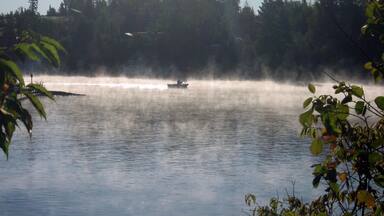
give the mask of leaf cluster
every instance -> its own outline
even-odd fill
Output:
[[[303,107],[307,110],[299,116],[299,120],[303,128],[301,135],[310,137],[312,141],[310,148],[311,153],[316,156],[323,153],[325,158],[321,163],[313,165],[313,186],[318,187],[321,182],[324,183],[327,198],[328,202],[332,203],[331,208],[327,209],[329,214],[335,206],[345,215],[353,215],[362,212],[379,215],[383,214],[384,160],[384,96],[378,96],[372,101],[368,101],[365,97],[364,91],[362,87],[348,84],[344,82],[339,82],[333,86],[336,96],[328,95],[313,96],[304,101]],[[309,89],[311,93],[315,93],[315,89],[313,85],[309,85]]]
[[[367,19],[366,23],[361,29],[361,33],[376,40],[383,44],[384,42],[384,31],[383,27],[384,23],[384,2],[380,0],[372,0],[367,3],[365,12]],[[365,69],[371,73],[376,81],[381,80],[384,76],[384,52],[379,57],[375,58],[371,58],[364,66]]]
[[[36,95],[42,95],[54,100],[53,96],[42,84],[32,83],[26,85],[21,71],[17,63],[27,60],[39,61],[43,59],[53,66],[60,66],[59,50],[65,52],[65,49],[55,40],[51,38],[28,32],[24,32],[18,39],[19,41],[14,45],[0,49],[0,147],[7,157],[14,132],[21,122],[31,136],[33,126],[32,117],[29,111],[23,106],[22,99],[25,98],[30,102],[41,117],[46,118],[46,113],[43,105]]]
[[[246,214],[253,216],[257,215],[260,216],[300,216],[304,215],[319,216],[327,216],[327,201],[326,197],[320,197],[310,203],[306,203],[301,200],[295,196],[294,192],[291,194],[287,194],[286,198],[282,199],[274,197],[270,199],[268,205],[259,205],[256,201],[256,196],[252,194],[245,195],[245,202],[248,207],[254,207]]]
[[[338,82],[333,88],[336,95],[322,95],[316,96],[316,87],[312,84],[308,84],[308,90],[314,95],[303,102],[304,111],[298,118],[303,128],[301,135],[311,138],[310,152],[315,156],[321,156],[325,159],[320,163],[313,164],[313,177],[312,184],[316,189],[321,183],[325,189],[325,193],[309,203],[305,203],[294,195],[289,195],[284,199],[272,198],[269,204],[264,206],[257,204],[255,194],[246,194],[245,203],[251,207],[250,215],[309,215],[313,216],[334,215],[384,215],[384,210],[384,101],[384,96],[378,96],[373,101],[366,100],[364,88],[343,82]]]
[[[316,87],[312,84],[308,84],[308,91],[314,95],[306,99],[303,103],[304,112],[299,116],[299,121],[302,126],[301,135],[311,138],[310,151],[314,156],[320,156],[324,159],[319,163],[313,165],[313,177],[312,184],[316,189],[321,183],[326,192],[310,203],[304,203],[292,196],[288,196],[288,200],[293,199],[298,202],[281,202],[278,211],[271,207],[272,202],[267,206],[256,206],[252,215],[342,215],[346,216],[353,215],[384,215],[384,96],[380,95],[372,100],[367,99],[363,87],[336,80],[330,76],[337,83],[333,86],[334,94],[330,95],[316,95]],[[366,3],[366,13],[367,19],[366,24],[361,28],[362,33],[384,44],[384,2],[380,0],[371,0]],[[363,67],[370,72],[377,83],[384,77],[384,55],[373,59],[364,53],[370,60]],[[247,201],[248,205],[256,202]],[[299,211],[303,208],[307,211]]]

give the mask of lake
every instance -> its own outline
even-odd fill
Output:
[[[306,201],[321,191],[312,188],[311,165],[320,159],[310,155],[308,139],[299,138],[300,126],[297,119],[302,109],[302,102],[310,95],[305,85],[299,86],[269,81],[207,81],[191,80],[189,89],[167,89],[168,80],[115,78],[102,77],[96,78],[47,76],[39,76],[34,79],[43,82],[48,89],[87,94],[79,97],[57,97],[55,103],[43,98],[48,116],[47,122],[34,115],[34,133],[31,140],[23,128],[15,134],[8,162],[1,154],[0,199],[1,215],[60,215],[85,216],[128,215],[242,215],[247,208],[244,203],[244,194],[251,192],[256,194],[258,202],[264,203],[272,196],[285,196],[285,190],[292,191],[292,182],[295,181],[295,193]],[[320,90],[329,90],[331,84],[321,84]],[[377,93],[377,87],[370,87],[371,93]]]

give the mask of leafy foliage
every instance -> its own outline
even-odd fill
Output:
[[[336,80],[330,76],[336,83],[333,87],[335,95],[315,95],[305,100],[303,106],[306,110],[300,115],[299,120],[303,128],[301,135],[311,138],[310,152],[315,156],[323,157],[322,163],[313,164],[313,187],[317,188],[321,183],[325,189],[325,193],[309,203],[304,203],[293,195],[282,201],[272,198],[268,206],[257,206],[251,210],[251,215],[384,215],[384,96],[378,96],[372,100],[367,99],[363,87]],[[362,33],[383,43],[384,30],[384,2],[377,0],[366,3],[367,24],[363,26]],[[376,81],[382,80],[383,75],[382,68],[384,60],[381,56],[365,64],[364,68],[370,71]],[[312,94],[316,94],[316,87],[309,83],[308,88]],[[246,202],[247,206],[251,206],[252,202]]]
[[[361,32],[366,35],[384,44],[384,31],[383,26],[384,18],[383,20],[384,9],[384,5],[383,1],[375,0],[368,2],[365,12],[367,19],[366,24],[361,28]],[[376,81],[381,80],[384,76],[384,53],[376,58],[370,58],[368,62],[364,64],[364,68],[372,74]]]
[[[26,85],[24,81],[23,75],[17,63],[27,60],[39,61],[39,60],[43,59],[55,66],[60,65],[60,60],[58,54],[58,50],[65,51],[63,47],[56,41],[50,38],[41,36],[34,33],[23,32],[18,41],[13,45],[0,50],[0,137],[0,147],[8,158],[9,147],[11,143],[14,131],[18,127],[20,122],[24,125],[30,135],[31,135],[33,126],[32,117],[28,110],[24,108],[21,98],[25,97],[34,107],[41,117],[46,118],[46,113],[42,104],[37,96],[38,95],[46,96],[51,99],[54,99],[52,95],[43,85],[31,83]]]
[[[306,215],[315,216],[326,216],[326,209],[327,207],[326,202],[326,198],[320,197],[312,202],[310,203],[305,203],[301,200],[296,197],[294,193],[288,194],[286,198],[282,200],[278,198],[271,198],[268,205],[263,205],[265,206],[259,205],[256,201],[256,197],[252,194],[247,194],[245,197],[245,201],[248,207],[256,206],[251,210],[249,215],[268,216],[302,216]]]
[[[345,215],[354,215],[360,213],[366,213],[379,215],[383,214],[383,180],[384,174],[384,109],[380,109],[382,96],[377,97],[374,101],[368,101],[365,97],[363,88],[343,82],[339,82],[333,87],[336,95],[341,95],[341,97],[326,95],[314,96],[312,99],[312,104],[305,113],[302,135],[308,136],[312,138],[311,152],[315,155],[325,153],[323,162],[319,164],[314,164],[314,173],[313,186],[317,187],[321,181],[324,183],[327,193],[322,196],[330,205],[326,209],[327,214],[331,214],[335,206]],[[326,147],[327,151],[323,152],[323,143]]]

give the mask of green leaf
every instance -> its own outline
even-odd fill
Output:
[[[360,98],[364,95],[363,87],[362,89],[361,87],[354,85],[352,85],[352,94]]]
[[[39,84],[31,84],[33,83],[29,84],[28,83],[27,87],[32,89],[36,92],[45,96],[46,96],[52,100],[54,100],[54,98],[51,92],[50,92],[43,86]]]
[[[23,92],[23,94],[27,97],[34,107],[41,117],[42,116],[45,120],[46,118],[46,114],[43,106],[39,99],[34,95],[30,93],[26,92]]]
[[[373,69],[373,65],[372,62],[368,62],[364,64],[364,68],[367,70],[369,70]]]
[[[374,11],[376,7],[376,4],[373,2],[369,2],[371,3],[368,3],[366,7],[365,14],[368,18],[370,18],[374,16]]]
[[[13,134],[15,130],[15,124],[12,120],[8,120],[5,126],[5,130],[8,140],[11,141]]]
[[[311,97],[307,99],[306,99],[303,104],[303,108],[305,108],[312,102],[313,98]]]
[[[364,102],[362,101],[358,101],[355,106],[355,110],[357,114],[362,114],[364,110]]]
[[[306,127],[310,127],[312,125],[313,119],[313,114],[312,116],[313,110],[311,109],[306,112],[302,113],[299,117],[299,121],[302,125],[302,126]]]
[[[40,44],[42,45],[43,49],[42,49],[44,53],[48,54],[47,55],[51,60],[51,61],[54,65],[55,66],[60,66],[61,63],[60,58],[57,51],[56,47],[50,44],[45,42],[41,42]]]
[[[375,102],[377,106],[377,107],[384,111],[384,96],[378,96],[380,97],[376,97]]]
[[[335,182],[331,182],[330,185],[330,187],[332,190],[333,191],[337,193],[338,193],[340,189],[339,190],[339,185]]]
[[[21,112],[22,112],[22,106],[20,101],[15,98],[7,98],[4,103],[3,105],[6,110],[10,113],[17,118],[19,117]]]
[[[64,47],[57,41],[49,37],[44,36],[40,39],[43,41],[52,45],[58,50],[62,51],[66,53],[66,51]]]
[[[310,83],[309,85],[308,83],[308,88],[310,92],[314,94],[316,91],[316,89],[314,85]]]
[[[320,154],[323,150],[323,142],[319,139],[314,139],[311,144],[310,149],[311,153],[316,156]]]
[[[52,63],[52,60],[48,57],[46,53],[42,51],[42,49],[34,43],[30,45],[33,50],[39,54],[50,63]]]
[[[312,182],[313,187],[316,188],[317,188],[320,182],[322,176],[321,175],[317,175],[317,177],[316,175]]]
[[[4,133],[2,132],[0,132],[0,147],[3,151],[6,156],[7,160],[8,160],[9,147],[10,143],[6,138]]]
[[[20,112],[19,111],[20,116],[20,120],[22,121],[26,128],[29,134],[31,135],[33,126],[32,117],[28,111],[29,110],[27,110],[23,108],[22,108]]]
[[[340,134],[341,132],[340,128],[338,128],[337,123],[337,113],[325,112],[327,113],[322,113],[321,117],[323,125],[324,125],[329,135],[330,134]],[[343,117],[342,115],[341,117]]]
[[[336,109],[337,114],[337,118],[341,120],[346,120],[349,115],[349,107],[346,105],[341,104],[337,104]]]
[[[21,43],[17,45],[16,45],[15,49],[30,59],[34,61],[37,61],[41,59],[34,53],[34,52],[31,48],[30,44],[25,43]]]
[[[277,211],[278,205],[279,205],[279,201],[275,198],[271,198],[270,202],[270,206],[271,208],[274,212]]]
[[[9,112],[2,108],[0,108],[0,117],[1,121],[0,122],[3,126],[5,128],[6,140],[7,138],[9,142],[12,138],[13,132],[14,134],[15,128],[16,120],[13,114]]]
[[[313,174],[316,175],[322,175],[326,173],[327,169],[323,166],[320,164],[316,164],[311,167],[315,167],[314,168]]]
[[[11,73],[19,82],[23,87],[25,85],[22,73],[18,66],[12,61],[8,60],[7,60],[0,58],[0,68],[1,68]]]

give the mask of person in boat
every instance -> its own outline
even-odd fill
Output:
[[[182,85],[183,83],[183,81],[181,80],[177,80],[177,85]]]

